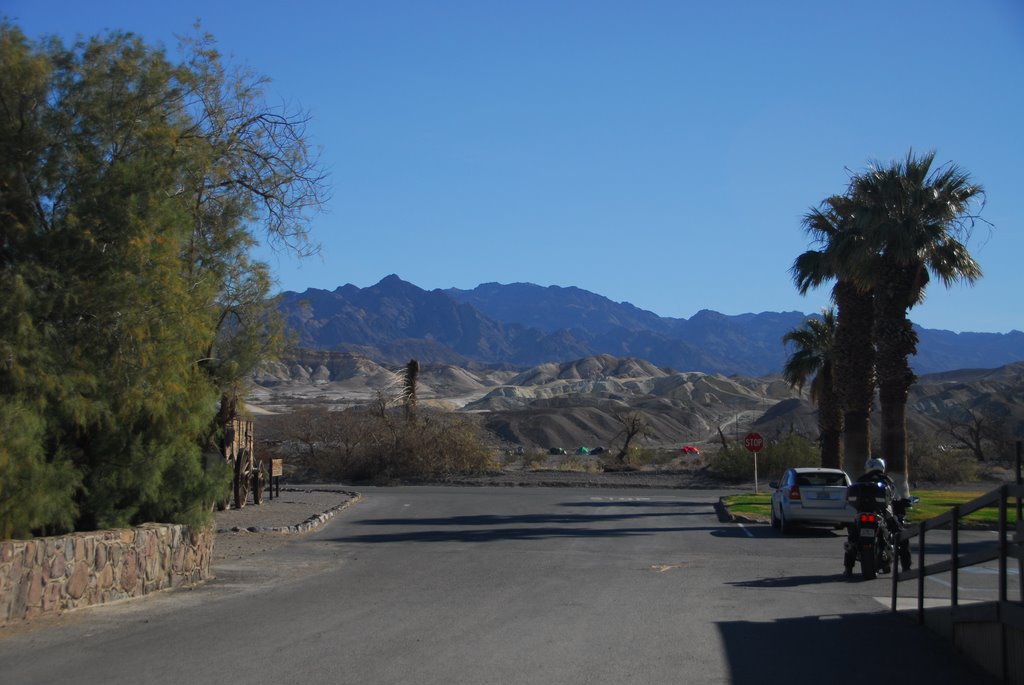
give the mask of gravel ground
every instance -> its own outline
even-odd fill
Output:
[[[252,556],[271,549],[292,539],[296,536],[317,529],[336,513],[360,500],[358,493],[342,486],[305,486],[284,488],[272,501],[266,496],[262,505],[249,504],[241,509],[231,509],[214,513],[217,534],[212,558],[215,569],[220,562]]]

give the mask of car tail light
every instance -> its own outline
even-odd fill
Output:
[[[868,523],[872,524],[876,523],[876,518],[875,514],[869,513],[861,513],[859,517],[860,523]]]
[[[790,500],[801,500],[801,495],[799,487],[795,485],[790,488],[788,495]]]

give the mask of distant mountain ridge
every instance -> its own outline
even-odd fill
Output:
[[[392,274],[371,287],[342,286],[333,291],[316,289],[281,293],[278,305],[299,348],[354,352],[387,363],[403,363],[413,356],[425,363],[452,364],[468,368],[478,364],[524,366],[566,361],[602,354],[643,359],[659,366],[678,370],[731,375],[761,376],[779,373],[788,355],[781,338],[810,316],[800,312],[767,312],[731,316],[704,309],[688,320],[665,317],[574,287],[487,283],[470,290],[453,289],[426,291]],[[917,373],[932,373],[967,368],[992,368],[1024,360],[1024,333],[1015,330],[1009,333],[963,333],[919,328],[919,353],[912,361]]]

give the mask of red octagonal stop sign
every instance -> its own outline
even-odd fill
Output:
[[[744,444],[747,450],[753,453],[756,453],[762,450],[764,446],[764,442],[762,436],[756,432],[752,432],[745,435]]]

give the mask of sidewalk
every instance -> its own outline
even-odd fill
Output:
[[[359,494],[340,486],[319,486],[289,487],[280,489],[280,495],[271,500],[268,493],[264,493],[264,500],[262,505],[248,504],[241,509],[231,509],[214,512],[215,528],[218,534],[240,532],[302,533],[318,528],[335,514],[359,499]]]

